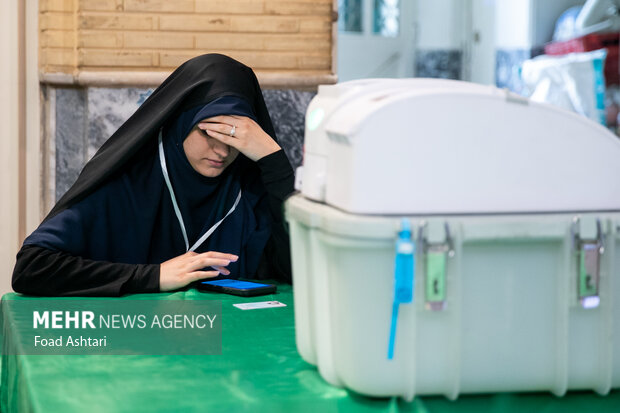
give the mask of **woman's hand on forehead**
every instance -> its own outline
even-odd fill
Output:
[[[211,137],[236,149],[250,159],[256,161],[264,157],[281,149],[279,145],[253,120],[247,117],[232,115],[223,115],[205,119],[198,124],[198,127],[203,130]]]

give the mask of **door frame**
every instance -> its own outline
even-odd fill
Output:
[[[0,191],[4,199],[0,202],[0,295],[11,291],[11,276],[16,254],[27,232],[31,231],[40,221],[41,178],[40,97],[40,91],[38,77],[38,0],[3,0],[0,4],[0,52],[3,57],[3,63],[0,67],[0,88],[3,92],[0,98],[0,122],[3,126],[3,136],[0,140],[0,161],[2,165],[0,176]]]
[[[476,14],[474,11],[474,2],[489,2],[494,3],[494,7],[497,7],[496,0],[461,0],[462,13],[458,13],[462,16],[462,25],[463,29],[462,36],[462,60],[462,79],[466,81],[472,81],[476,78],[473,75],[479,66],[488,63],[477,59],[477,55],[473,52],[475,45],[475,31],[474,22]],[[493,46],[492,51],[493,55],[492,64],[492,75],[488,78],[483,79],[482,83],[495,85],[495,68],[496,62],[495,53],[496,49],[495,40],[495,22],[491,25],[486,25],[482,34],[484,36],[490,36],[493,40]],[[493,17],[495,21],[495,8],[493,11]]]

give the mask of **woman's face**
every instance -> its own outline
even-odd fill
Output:
[[[217,177],[235,160],[238,155],[238,150],[227,145],[207,135],[206,132],[195,126],[183,142],[183,148],[186,156],[193,169],[202,175],[208,177]]]

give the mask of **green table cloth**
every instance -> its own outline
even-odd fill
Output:
[[[246,298],[199,291],[193,289],[172,293],[131,295],[117,299],[149,299],[222,300],[222,355],[185,356],[63,355],[3,355],[0,387],[0,405],[2,412],[174,412],[430,412],[620,412],[620,391],[615,391],[603,398],[591,392],[571,393],[560,399],[546,393],[461,396],[456,402],[440,397],[418,397],[410,404],[398,399],[373,399],[331,386],[321,378],[315,367],[304,362],[296,352],[292,292],[290,286],[280,285],[278,293],[269,296]],[[277,300],[287,307],[243,311],[231,305],[236,303]],[[4,346],[20,333],[10,325],[5,325]],[[37,299],[8,293],[3,299]]]

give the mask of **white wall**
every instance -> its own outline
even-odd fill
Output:
[[[509,49],[526,49],[543,45],[551,40],[556,20],[565,10],[572,6],[585,4],[585,0],[496,0],[496,44],[498,48]]]
[[[586,0],[564,0],[540,1],[533,1],[532,14],[533,27],[532,38],[532,44],[535,46],[539,46],[551,41],[555,23],[561,14],[570,7],[584,4]]]
[[[421,49],[461,49],[463,41],[463,15],[465,4],[465,0],[418,0],[416,18],[418,28],[417,31],[417,47]]]
[[[543,44],[550,41],[555,22],[562,12],[573,5],[582,5],[586,0],[483,0],[491,6],[495,4],[495,24],[496,30],[495,43],[497,47],[511,49],[526,49]],[[460,49],[463,44],[464,29],[463,25],[465,21],[463,17],[468,1],[464,0],[417,0],[417,46],[421,49]]]
[[[572,6],[585,4],[585,0],[483,0],[491,6],[495,4],[495,24],[496,30],[495,43],[497,48],[512,49],[528,49],[534,46],[539,46],[550,41],[555,23],[562,12]],[[460,49],[463,44],[464,29],[463,25],[465,20],[463,16],[468,5],[468,0],[417,0],[417,47],[421,49]]]
[[[504,49],[523,49],[531,47],[531,32],[530,28],[531,0],[496,0],[495,16],[496,20],[496,47]]]

